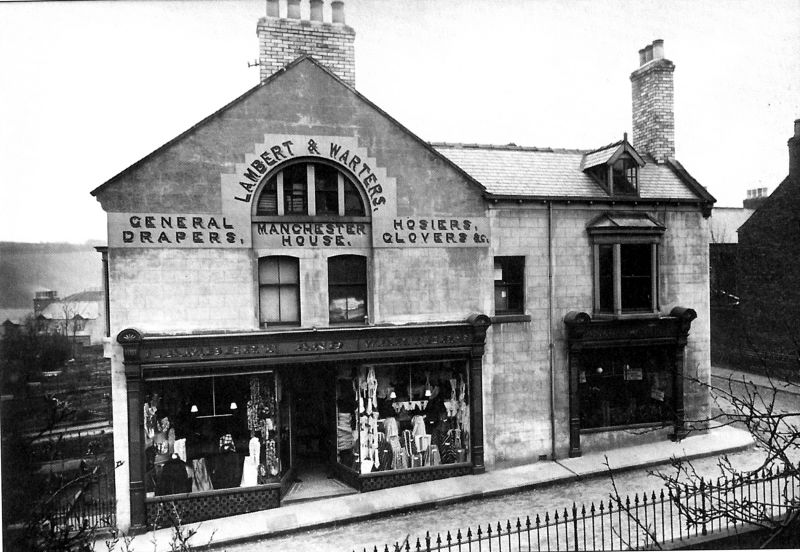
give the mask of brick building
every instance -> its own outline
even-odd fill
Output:
[[[800,119],[794,122],[794,135],[788,140],[789,158],[789,174],[738,230],[738,289],[741,300],[739,307],[740,329],[739,341],[744,345],[743,353],[749,358],[751,366],[775,368],[787,368],[794,371],[798,370],[798,340],[797,329],[800,325],[800,287],[796,270],[792,268],[794,260],[800,259]]]
[[[92,191],[108,215],[108,275],[115,432],[119,523],[140,527],[154,522],[169,502],[177,504],[185,522],[272,507],[301,498],[375,489],[493,469],[505,463],[559,458],[632,442],[673,438],[686,431],[684,419],[702,419],[708,411],[707,395],[683,379],[684,373],[706,381],[709,373],[708,274],[708,218],[714,199],[673,158],[672,69],[659,40],[641,51],[640,67],[631,75],[635,95],[648,95],[647,102],[634,102],[634,136],[591,151],[426,143],[354,89],[353,31],[344,24],[343,3],[331,2],[332,22],[322,21],[322,1],[311,1],[309,21],[299,19],[298,1],[289,0],[281,18],[277,0],[267,1],[267,17],[258,22],[262,53],[287,52],[278,62],[266,60],[262,83]]]

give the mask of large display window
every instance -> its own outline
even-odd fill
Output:
[[[191,493],[260,485],[279,482],[282,471],[288,468],[282,460],[282,448],[288,448],[287,438],[280,429],[279,388],[274,373],[266,372],[250,375],[214,376],[146,382],[143,412],[145,459],[145,489],[148,497],[184,493]]]
[[[582,353],[578,378],[580,402],[580,429],[589,429],[671,422],[675,417],[673,390],[673,353],[667,347],[632,347],[619,348],[592,349]]]
[[[467,366],[465,361],[435,361],[427,362],[365,364],[354,367],[340,367],[337,371],[337,458],[339,463],[361,474],[400,469],[412,469],[467,462],[470,436],[470,403]]]

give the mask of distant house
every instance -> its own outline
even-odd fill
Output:
[[[794,136],[788,140],[789,152],[789,174],[775,190],[739,229],[738,288],[741,299],[741,314],[742,340],[770,364],[787,366],[797,369],[800,352],[798,348],[800,320],[800,274],[795,263],[800,259],[800,119],[794,121]]]
[[[101,344],[104,336],[103,308],[104,302],[103,292],[99,290],[88,290],[73,294],[59,299],[57,291],[38,291],[34,300],[34,319],[43,331],[61,333],[74,338],[76,342],[87,346]]]
[[[734,304],[738,302],[738,295],[737,272],[738,230],[749,218],[754,212],[754,208],[715,207],[709,221],[710,236],[709,253],[710,281],[711,300],[712,306],[718,304]],[[754,190],[748,190],[749,198]]]

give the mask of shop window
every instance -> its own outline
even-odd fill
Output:
[[[642,424],[669,423],[674,419],[672,353],[665,348],[651,347],[621,348],[595,349],[586,351],[581,355],[579,378],[579,396],[581,429],[593,429]]]
[[[282,471],[287,468],[281,460],[281,450],[289,445],[281,441],[278,409],[276,403],[277,389],[274,374],[269,372],[255,375],[204,377],[150,382],[146,383],[144,405],[145,483],[148,496],[211,491],[279,482]]]
[[[363,217],[366,213],[362,196],[352,181],[334,167],[323,163],[296,163],[285,168],[269,178],[262,189],[256,204],[256,216],[293,215],[346,216]],[[313,204],[309,200],[309,194],[313,195]]]
[[[524,312],[524,271],[525,257],[521,256],[494,257],[495,314],[516,314]]]
[[[331,256],[328,261],[329,320],[331,324],[350,323],[365,323],[368,314],[367,305],[367,276],[366,257],[354,255]]]
[[[353,368],[340,367],[337,376],[337,457],[340,464],[361,474],[400,469],[428,468],[433,466],[468,462],[468,454],[471,435],[467,372],[465,360],[429,362],[363,365]]]
[[[272,256],[259,259],[259,288],[260,322],[262,326],[275,325],[299,325],[300,318],[299,262],[297,258],[285,256]]]

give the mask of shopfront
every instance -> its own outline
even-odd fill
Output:
[[[673,441],[686,435],[684,415],[684,353],[691,323],[697,316],[693,309],[674,307],[668,316],[620,319],[593,319],[587,313],[572,311],[563,318],[568,331],[570,398],[570,417],[569,456],[582,455],[582,442],[590,441],[598,435],[604,444],[618,435],[641,435],[650,432],[654,435],[663,429]]]
[[[313,331],[193,336],[150,336],[131,329],[119,333],[118,342],[123,346],[129,406],[131,522],[139,526],[168,525],[171,512],[188,522],[278,507],[297,479],[311,481],[314,473],[322,472],[355,491],[365,491],[483,471],[482,388],[482,357],[489,317],[475,314],[463,323],[339,329]]]

